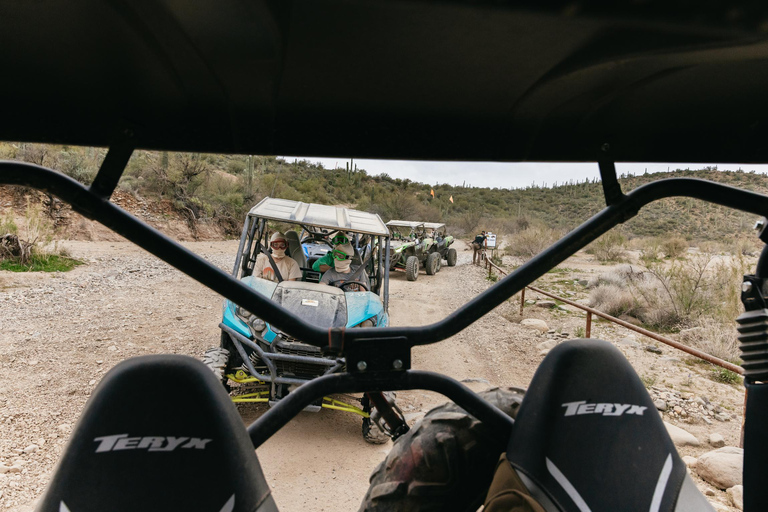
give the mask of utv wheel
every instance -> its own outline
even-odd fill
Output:
[[[448,266],[452,267],[456,265],[457,259],[457,251],[453,248],[449,248],[447,252],[446,258]]]
[[[226,380],[225,375],[230,353],[227,349],[220,347],[207,349],[204,355],[202,361],[208,368],[212,370],[221,383],[224,384]]]
[[[426,272],[428,275],[432,275],[436,274],[439,269],[439,265],[441,257],[440,257],[439,253],[435,253],[433,252],[428,255],[425,266],[426,268]]]
[[[406,277],[408,281],[414,281],[418,278],[419,264],[419,259],[415,256],[409,256],[406,261]]]
[[[392,438],[388,434],[382,431],[370,417],[362,419],[362,433],[364,440],[368,443],[378,445],[385,444]],[[368,396],[366,394],[361,401],[364,411],[370,414],[374,410],[372,404],[369,400]],[[388,400],[391,399],[394,403],[395,394],[391,392],[386,392],[384,393]]]
[[[488,491],[499,456],[506,448],[508,439],[497,439],[492,437],[486,426],[453,403],[439,406],[432,410],[407,433],[397,440],[383,462],[375,469],[370,479],[370,485],[359,510],[368,512],[399,511],[457,511],[476,510],[482,503]],[[493,388],[479,395],[510,416],[515,418],[525,390],[516,388]]]
[[[391,439],[389,435],[381,431],[377,425],[369,418],[363,418],[362,425],[362,434],[365,441],[370,444],[380,445],[385,444]]]

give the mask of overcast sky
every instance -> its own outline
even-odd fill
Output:
[[[599,176],[599,171],[596,163],[537,163],[449,162],[378,160],[354,159],[355,164],[372,175],[385,173],[394,178],[408,179],[419,182],[431,184],[447,184],[458,186],[464,184],[478,187],[521,188],[535,184],[539,186],[551,186],[556,182],[560,184],[572,180],[583,181],[587,178],[591,179]],[[617,165],[617,173],[643,174],[647,168],[649,172],[664,172],[676,169],[701,169],[708,165],[715,166],[720,170],[736,170],[740,168],[745,171],[754,170],[761,173],[768,173],[768,165],[704,164],[677,164],[655,163],[647,164],[621,163]],[[324,167],[332,169],[337,167],[344,168],[349,159],[335,158],[305,157],[306,161],[322,163]],[[283,157],[288,161],[292,161],[295,157]]]

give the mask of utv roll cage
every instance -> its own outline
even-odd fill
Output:
[[[761,216],[768,216],[768,196],[698,179],[663,179],[624,193],[618,183],[614,162],[768,163],[768,102],[765,96],[768,44],[764,28],[768,7],[762,2],[716,1],[694,8],[689,1],[596,3],[548,2],[377,0],[356,4],[342,0],[204,1],[192,8],[161,2],[99,2],[76,0],[61,3],[11,2],[0,5],[0,69],[15,70],[9,79],[0,81],[0,96],[6,98],[0,140],[110,147],[105,160],[90,187],[40,165],[0,161],[0,184],[29,187],[55,195],[85,217],[98,221],[216,292],[307,343],[346,357],[348,373],[321,377],[298,388],[247,429],[256,448],[307,405],[327,394],[421,388],[444,394],[490,427],[496,435],[508,437],[513,421],[450,377],[410,369],[411,347],[439,342],[461,331],[558,264],[652,202],[671,197],[689,197]],[[109,201],[135,149],[224,153],[511,162],[598,162],[606,207],[544,251],[439,322],[424,326],[322,330],[305,322]],[[755,276],[748,276],[743,298],[749,310],[741,325],[747,398],[745,421],[745,505],[755,510],[768,502],[768,488],[762,481],[768,458],[768,349],[764,315],[768,250],[763,249]],[[768,243],[764,225],[759,238]]]
[[[354,235],[355,250],[358,250],[359,235],[369,236],[373,238],[369,247],[363,249],[366,254],[358,254],[361,263],[366,257],[368,251],[377,246],[385,248],[385,252],[378,251],[376,259],[370,258],[366,270],[371,283],[371,291],[381,296],[386,311],[388,304],[389,248],[389,230],[378,215],[346,208],[267,197],[251,208],[246,217],[232,274],[236,278],[241,278],[252,274],[256,256],[260,253],[267,227],[267,222],[272,221],[301,227],[303,233],[307,233],[315,237],[338,231],[350,232]],[[307,272],[312,272],[312,268],[302,268]]]
[[[389,228],[390,232],[393,237],[399,234],[399,238],[408,238],[411,233],[419,234],[424,232],[425,223],[421,222],[413,221],[389,220],[386,224]],[[400,230],[408,230],[408,234],[403,232]]]

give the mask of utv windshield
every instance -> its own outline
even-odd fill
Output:
[[[326,329],[332,327],[344,327],[347,322],[347,308],[344,292],[338,288],[322,284],[284,281],[277,286],[273,295],[272,300],[300,317],[305,321],[318,327]]]

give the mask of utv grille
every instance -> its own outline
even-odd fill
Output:
[[[322,375],[328,367],[326,364],[313,364],[310,362],[300,362],[275,360],[278,375],[293,376],[301,378],[312,378]],[[320,348],[309,345],[299,342],[294,339],[289,338],[275,341],[273,346],[276,353],[324,359]]]

